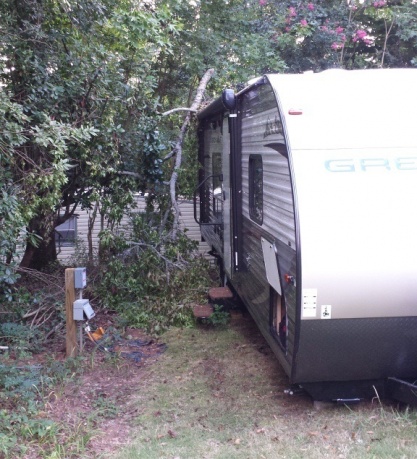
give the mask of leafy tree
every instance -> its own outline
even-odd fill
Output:
[[[31,234],[40,236],[37,248],[29,239],[22,263],[26,266],[41,267],[54,257],[53,229],[72,215],[79,206],[89,207],[92,201],[99,199],[104,203],[103,210],[114,220],[119,219],[133,189],[150,189],[157,193],[169,191],[163,184],[163,173],[172,170],[173,161],[162,162],[163,154],[176,134],[183,114],[176,114],[161,120],[156,113],[177,106],[189,106],[200,78],[208,68],[216,68],[216,73],[207,91],[216,95],[223,86],[238,86],[252,77],[267,72],[296,72],[337,67],[351,68],[416,65],[417,37],[415,0],[372,0],[343,2],[316,0],[208,0],[158,0],[151,2],[136,0],[65,0],[4,0],[0,6],[0,73],[2,122],[16,123],[12,137],[2,134],[8,153],[0,158],[3,169],[2,184],[18,198],[20,218]],[[180,172],[184,189],[188,194],[191,187],[186,168]],[[189,148],[183,156],[191,158],[195,146],[187,139]]]
[[[211,83],[211,93],[216,95],[221,87],[239,84],[266,71],[284,71],[285,65],[280,55],[274,52],[274,42],[270,40],[269,29],[265,33],[263,21],[263,11],[257,1],[231,0],[188,1],[178,0],[172,1],[160,0],[159,4],[164,5],[169,3],[175,18],[181,23],[181,27],[173,43],[172,53],[161,53],[155,64],[158,70],[158,83],[157,92],[164,107],[169,108],[191,104],[193,93],[206,70],[213,67],[217,73]]]
[[[78,206],[90,206],[92,200],[100,196],[109,196],[113,218],[120,218],[122,212],[114,212],[115,207],[121,208],[128,202],[131,191],[145,186],[158,177],[160,141],[155,132],[154,116],[156,103],[152,96],[156,80],[151,68],[160,51],[169,52],[171,34],[175,33],[175,21],[171,21],[169,12],[165,7],[154,11],[142,4],[128,0],[121,2],[113,0],[94,1],[18,0],[5,0],[0,7],[0,25],[2,36],[0,47],[2,62],[0,81],[8,101],[19,106],[23,116],[16,120],[21,134],[20,142],[12,145],[8,159],[1,158],[2,164],[10,171],[10,181],[18,187],[23,216],[29,232],[40,237],[38,248],[28,239],[22,265],[40,268],[56,256],[52,235],[55,227],[73,215]]]
[[[11,285],[15,283],[17,279],[13,257],[17,245],[22,239],[24,234],[22,230],[24,226],[25,220],[23,213],[23,207],[19,199],[19,189],[13,182],[10,167],[12,163],[14,147],[15,148],[25,143],[26,137],[21,129],[20,123],[27,119],[22,110],[21,106],[10,101],[6,94],[3,90],[0,94],[0,156],[2,168],[0,166],[0,300],[3,296],[11,300]]]

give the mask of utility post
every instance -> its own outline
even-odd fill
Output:
[[[73,305],[75,300],[74,268],[67,268],[65,271],[66,312],[66,357],[76,357],[78,352],[77,343],[77,331],[76,324],[74,320],[74,309]]]

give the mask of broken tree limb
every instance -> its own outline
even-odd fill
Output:
[[[173,113],[180,111],[197,112],[197,110],[194,110],[190,108],[184,107],[179,107],[162,113],[162,116],[167,116]]]
[[[175,162],[169,184],[170,188],[170,195],[174,217],[172,237],[175,240],[178,231],[180,211],[176,197],[176,185],[178,177],[178,170],[180,169],[182,161],[182,147],[185,135],[189,126],[191,118],[191,114],[197,111],[201,104],[206,87],[214,72],[214,69],[208,69],[199,83],[194,100],[191,106],[187,111],[187,115],[186,115],[176,142],[172,152],[166,156],[171,157],[175,155]]]

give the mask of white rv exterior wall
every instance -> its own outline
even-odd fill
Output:
[[[297,75],[271,75],[269,78],[276,92],[285,121],[290,146],[299,223],[303,294],[317,302],[302,319],[389,317],[417,316],[417,211],[417,138],[416,134],[417,69],[352,71],[332,70],[317,74]],[[289,115],[291,109],[302,110],[302,115]]]
[[[317,73],[311,73],[296,75],[267,75],[277,95],[281,110],[285,117],[288,139],[292,150],[343,149],[362,148],[411,147],[415,148],[415,127],[416,113],[415,102],[417,87],[417,69],[391,69],[359,70],[352,71],[335,69]],[[302,115],[289,115],[289,110],[302,110]]]

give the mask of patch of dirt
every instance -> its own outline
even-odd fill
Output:
[[[58,435],[65,445],[67,438],[77,432],[88,441],[86,449],[82,454],[82,458],[96,458],[120,449],[128,443],[134,421],[138,414],[139,407],[136,401],[141,386],[144,373],[152,366],[165,349],[165,345],[139,329],[127,329],[122,336],[114,336],[106,340],[106,335],[96,343],[88,340],[84,343],[83,355],[85,363],[81,374],[62,387],[58,387],[50,394],[46,409],[40,416],[53,420],[65,428]],[[113,320],[106,315],[94,321],[105,329],[113,328]],[[65,349],[53,352],[54,358],[65,360]],[[36,360],[41,361],[49,357],[46,353],[38,356]]]
[[[137,393],[140,386],[143,368],[133,363],[126,362],[112,368],[110,364],[98,358],[93,367],[85,370],[80,380],[65,386],[61,392],[52,396],[45,416],[68,427],[60,434],[64,437],[74,431],[82,431],[89,435],[90,429],[94,429],[94,435],[88,444],[87,451],[92,457],[96,457],[99,453],[110,452],[114,449],[126,444],[130,432],[131,422],[137,411],[137,407],[132,404],[133,396]]]

